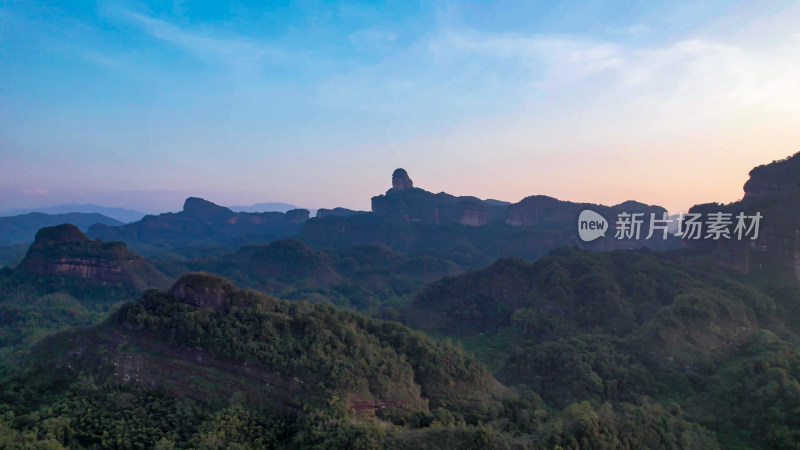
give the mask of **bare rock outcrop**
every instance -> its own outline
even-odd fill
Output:
[[[227,310],[230,306],[226,298],[232,293],[235,288],[231,282],[224,278],[219,276],[205,273],[192,273],[182,276],[173,286],[169,292],[172,297],[184,303],[200,308],[210,308],[216,310]]]
[[[413,183],[404,169],[398,168],[393,172],[392,177],[392,188],[391,190],[395,192],[399,191],[403,191],[413,189]]]

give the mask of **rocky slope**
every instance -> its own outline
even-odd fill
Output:
[[[169,280],[142,257],[128,250],[124,242],[103,242],[99,240],[91,240],[74,225],[67,224],[41,229],[37,234],[24,259],[13,272],[30,277],[63,277],[83,280],[91,284],[102,285],[126,286],[138,290],[150,287],[163,287]]]

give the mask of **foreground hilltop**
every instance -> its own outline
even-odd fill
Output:
[[[18,360],[19,370],[3,374],[2,406],[15,414],[0,416],[4,442],[91,448],[99,446],[169,448],[175,445],[196,448],[391,448],[424,449],[447,448],[552,448],[558,446],[651,447],[658,446],[716,448],[710,432],[685,421],[679,408],[666,409],[650,403],[595,409],[586,402],[558,410],[551,409],[533,391],[503,388],[480,362],[453,345],[436,341],[395,322],[379,321],[324,305],[282,301],[252,291],[242,290],[221,277],[195,272],[182,277],[167,291],[148,290],[139,300],[125,305],[102,325],[59,333],[40,343],[30,354]],[[42,424],[34,431],[29,424]]]
[[[43,344],[38,357],[47,365],[76,374],[89,371],[123,384],[162,388],[179,397],[188,396],[200,401],[227,399],[238,390],[252,400],[277,407],[301,409],[303,404],[324,405],[334,394],[350,408],[374,413],[388,406],[427,411],[429,407],[451,402],[487,400],[499,386],[485,369],[471,358],[453,347],[436,343],[397,324],[383,323],[327,306],[281,301],[253,291],[241,290],[225,279],[214,275],[195,273],[182,276],[168,291],[149,291],[139,301],[125,305],[104,326],[55,337]]]

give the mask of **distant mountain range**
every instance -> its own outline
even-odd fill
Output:
[[[88,235],[106,240],[121,240],[135,246],[135,250],[147,255],[170,253],[174,256],[191,258],[225,254],[247,244],[263,244],[286,238],[296,238],[315,248],[334,248],[368,244],[385,245],[402,253],[427,255],[450,260],[465,268],[482,267],[499,257],[511,255],[536,260],[558,246],[576,246],[593,250],[627,249],[644,247],[659,250],[681,247],[678,239],[645,239],[651,214],[661,217],[666,209],[632,201],[613,206],[568,202],[545,196],[530,196],[515,204],[494,200],[484,200],[469,196],[458,197],[443,192],[437,194],[415,187],[405,170],[397,169],[392,175],[392,187],[386,194],[372,197],[372,211],[357,211],[344,208],[320,209],[314,218],[308,209],[292,209],[285,212],[235,212],[290,208],[290,204],[266,203],[243,207],[227,208],[199,198],[188,198],[181,212],[147,216],[140,221],[121,226],[96,225],[88,230]],[[579,239],[577,229],[578,215],[586,208],[611,218],[622,212],[642,214],[644,232],[639,239],[615,240],[612,234],[592,242],[584,242]]]
[[[557,247],[572,246],[598,251],[646,247],[655,250],[677,249],[682,245],[675,237],[646,239],[651,213],[659,218],[667,212],[664,208],[631,201],[612,206],[564,201],[541,195],[530,196],[514,204],[495,200],[484,200],[470,196],[454,196],[443,192],[434,193],[415,187],[405,170],[397,168],[392,175],[392,187],[385,194],[372,197],[372,212],[353,211],[341,208],[320,210],[315,218],[309,219],[297,238],[314,247],[343,247],[361,244],[379,244],[386,245],[399,252],[431,255],[451,260],[463,267],[482,267],[499,257],[516,256],[532,260],[541,258]],[[584,243],[578,236],[578,216],[588,208],[611,221],[621,213],[641,213],[644,220],[640,239],[615,239],[613,230],[606,233],[606,238]]]
[[[60,214],[76,213],[99,214],[116,220],[123,223],[135,222],[142,219],[146,214],[138,211],[116,207],[109,207],[90,204],[83,204],[71,203],[48,207],[36,208],[16,209],[0,210],[0,217],[16,216],[35,212],[53,215]]]
[[[309,216],[309,210],[296,209],[285,212],[267,212],[257,213],[235,212],[230,209],[196,197],[190,197],[185,201],[183,210],[177,213],[166,213],[158,215],[148,215],[140,221],[120,226],[98,224],[89,228],[87,235],[105,240],[117,240],[142,246],[157,246],[157,248],[170,250],[188,246],[234,247],[255,242],[267,242],[292,236],[298,233]]]
[[[278,202],[267,202],[263,203],[258,203],[247,206],[230,206],[228,208],[235,212],[257,213],[262,212],[286,212],[291,210],[298,209],[297,206],[291,204]]]
[[[94,224],[102,224],[110,226],[118,226],[124,223],[98,213],[83,213],[49,214],[35,212],[9,217],[0,217],[0,247],[32,242],[36,234],[41,228],[69,223],[74,225],[83,230],[87,229]]]

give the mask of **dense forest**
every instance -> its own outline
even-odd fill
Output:
[[[548,405],[561,408],[587,400],[591,405],[637,403],[646,397],[658,403],[674,402],[682,408],[685,418],[716,432],[723,444],[786,448],[800,441],[800,354],[797,349],[800,331],[800,287],[790,270],[765,270],[743,277],[720,269],[705,257],[686,253],[620,252],[598,253],[564,249],[534,263],[506,258],[483,270],[441,280],[426,287],[406,309],[407,323],[437,335],[454,337],[491,368],[502,383],[535,390]]]
[[[197,447],[206,448],[256,447],[363,448],[474,448],[614,446],[715,446],[712,432],[686,421],[680,406],[673,402],[662,404],[645,399],[632,403],[577,401],[563,408],[552,408],[532,389],[503,387],[471,356],[451,344],[435,341],[400,324],[371,319],[329,306],[277,300],[252,291],[240,290],[220,277],[200,274],[183,276],[169,292],[150,290],[135,302],[124,305],[104,324],[53,335],[18,360],[19,367],[5,367],[4,375],[2,439],[6,445],[147,448]]]
[[[792,277],[773,272],[736,277],[707,263],[701,256],[644,252],[594,253],[565,249],[534,263],[512,259],[431,284],[403,307],[404,321],[440,337],[436,340],[400,324],[370,318],[327,304],[279,300],[251,290],[243,290],[217,275],[186,274],[168,291],[148,290],[138,300],[121,305],[104,323],[48,336],[30,351],[13,354],[4,370],[2,439],[10,446],[153,448],[191,447],[210,448],[346,448],[701,448],[749,446],[787,449],[800,440],[800,353],[797,349],[799,287]]]

